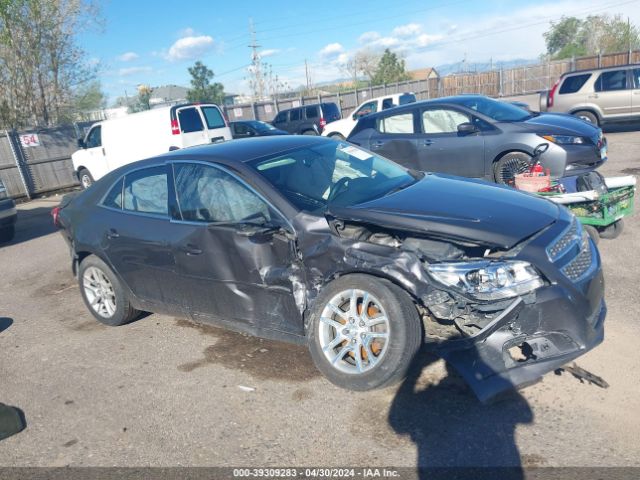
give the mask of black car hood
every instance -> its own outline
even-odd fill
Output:
[[[462,240],[481,245],[508,249],[557,220],[559,215],[559,207],[550,201],[528,194],[482,181],[437,174],[426,174],[424,178],[402,190],[362,204],[346,207],[331,206],[328,213],[332,216],[346,220],[354,220],[394,229],[424,233],[439,237]]]
[[[566,114],[546,113],[542,113],[528,119],[520,123],[525,127],[538,133],[549,134],[565,134],[570,135],[583,136],[591,138],[599,136],[599,129],[596,127],[576,117]]]

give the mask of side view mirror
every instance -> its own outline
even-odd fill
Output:
[[[457,128],[458,133],[465,135],[474,133],[478,132],[478,128],[473,124],[470,122],[465,122],[458,125]]]
[[[86,148],[86,144],[83,138],[80,138],[77,140],[77,144],[78,148],[84,149]]]
[[[352,115],[352,119],[354,120],[358,120],[359,117],[358,116],[355,112]]]
[[[544,153],[549,149],[549,145],[548,143],[544,143],[539,145],[534,149],[534,156],[537,157],[541,156]]]

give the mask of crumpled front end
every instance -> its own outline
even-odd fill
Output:
[[[563,365],[590,350],[603,341],[606,311],[603,274],[597,248],[575,219],[565,213],[559,221],[521,246],[512,258],[528,262],[539,270],[544,280],[544,285],[524,295],[497,302],[473,302],[462,298],[454,292],[436,289],[422,299],[428,313],[425,317],[425,327],[429,341],[437,353],[454,366],[467,381],[481,401],[486,401],[505,390],[525,386],[538,381],[541,376]]]

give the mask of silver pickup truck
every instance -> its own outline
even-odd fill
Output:
[[[17,212],[14,200],[8,197],[6,189],[1,179],[0,181],[0,243],[8,242],[12,240],[15,234],[15,225],[17,218]]]

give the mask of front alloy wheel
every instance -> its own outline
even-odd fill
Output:
[[[390,330],[389,320],[379,300],[368,291],[356,289],[342,291],[334,296],[325,306],[320,318],[318,337],[325,358],[339,371],[349,374],[358,374],[371,370],[377,363],[383,359],[388,349]]]
[[[385,279],[363,274],[351,274],[339,278],[324,286],[312,308],[308,336],[310,353],[317,368],[333,383],[343,388],[362,391],[391,385],[405,377],[414,356],[422,343],[422,326],[417,309],[410,296],[398,286]]]

